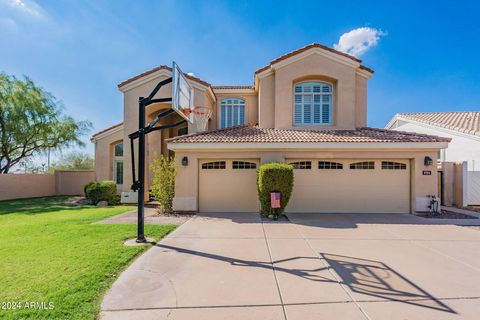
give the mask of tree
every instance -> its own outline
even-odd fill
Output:
[[[0,72],[0,173],[8,173],[10,169],[24,159],[28,158],[37,153],[58,149],[74,145],[83,146],[84,144],[79,138],[91,128],[91,123],[87,121],[80,121],[76,122],[73,118],[62,113],[62,104],[52,95],[34,84],[29,78],[25,77],[23,81]]]
[[[74,170],[79,170],[94,169],[94,161],[93,157],[86,153],[75,151],[64,156],[56,163],[50,167],[50,170],[59,170],[63,169]]]
[[[173,211],[173,200],[175,193],[175,179],[177,172],[175,161],[175,158],[162,155],[158,156],[155,154],[153,162],[150,166],[150,169],[153,175],[153,180],[151,186],[151,194],[159,203],[159,210],[163,213],[168,213]]]

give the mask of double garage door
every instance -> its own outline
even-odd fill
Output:
[[[295,182],[292,196],[285,211],[289,212],[372,213],[410,213],[410,168],[408,159],[388,160],[364,160],[338,159],[334,160],[310,159],[294,160],[286,160],[294,165]],[[259,164],[259,160],[240,160],[217,160],[201,161],[199,171],[199,206],[201,212],[258,212],[259,208],[256,186],[256,169]]]

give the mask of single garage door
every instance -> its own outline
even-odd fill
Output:
[[[259,159],[219,159],[217,160],[202,160],[199,164],[199,208],[200,212],[259,212],[259,205],[256,183],[256,170],[259,165]]]
[[[307,159],[305,160],[287,160],[294,165],[295,183],[292,196],[286,211],[291,212],[372,213],[410,213],[410,167],[408,159],[380,160],[351,160],[339,159],[335,160]]]

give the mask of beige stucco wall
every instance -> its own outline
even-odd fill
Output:
[[[98,181],[107,180],[113,180],[113,151],[114,145],[124,140],[124,133],[121,127],[112,129],[109,133],[100,135],[99,137],[95,139],[95,164],[96,178]],[[124,151],[129,145],[124,145]]]
[[[146,97],[154,88],[158,82],[170,77],[170,73],[167,72],[135,86],[123,89],[124,99],[124,128],[123,132],[124,150],[124,176],[123,191],[129,191],[132,183],[131,168],[131,158],[129,134],[138,130],[138,101],[139,97]],[[155,153],[159,154],[161,153],[168,154],[163,140],[174,134],[173,128],[172,130],[150,133],[146,139],[147,150],[146,173],[146,177],[150,177],[149,170],[149,165]],[[194,106],[207,106],[215,109],[215,104],[213,104],[213,98],[209,92],[190,82],[194,89]],[[146,111],[147,121],[151,120],[157,114],[162,110],[170,107],[169,103],[167,104],[158,104],[149,106]],[[155,97],[171,97],[171,84],[167,84],[159,90]],[[177,121],[181,117],[177,116],[171,116],[163,120],[159,125]],[[189,124],[189,133],[196,133],[196,127]],[[215,126],[212,119],[209,124],[209,130]],[[136,158],[134,163],[139,164]],[[106,166],[99,163],[98,166]],[[137,142],[134,147],[137,148]],[[146,188],[148,190],[148,181]],[[162,145],[164,148],[162,152]]]
[[[83,195],[83,188],[86,183],[95,180],[95,171],[62,171],[55,171],[55,174],[0,174],[0,201],[14,199],[39,197],[59,195]]]
[[[437,151],[436,149],[426,149],[424,150],[361,150],[297,151],[280,150],[276,151],[260,151],[256,150],[234,151],[220,151],[216,150],[192,151],[183,151],[178,150],[176,154],[178,169],[178,173],[176,181],[176,192],[174,202],[174,208],[177,210],[189,210],[194,211],[198,210],[198,194],[199,168],[198,164],[200,160],[213,159],[240,159],[251,158],[260,159],[261,163],[276,161],[285,161],[285,159],[309,159],[313,158],[318,159],[409,159],[411,171],[411,212],[427,211],[428,200],[427,195],[437,195],[437,171],[435,166],[424,166],[424,157],[429,156],[433,159],[435,164]],[[181,166],[181,158],[186,155],[189,160],[188,166]],[[432,170],[432,175],[423,175],[422,170]],[[232,188],[235,188],[235,181],[231,181]],[[349,201],[348,195],[344,201]],[[352,185],[356,182],[352,180]],[[251,188],[256,188],[255,184]]]
[[[269,128],[274,128],[275,124],[275,76],[272,74],[263,78],[259,79],[258,92],[259,95],[258,100],[258,111],[259,117],[258,122],[260,127]]]
[[[366,101],[367,79],[357,73],[358,67],[347,65],[317,54],[313,54],[293,62],[273,69],[273,73],[265,77],[260,76],[259,85],[259,101],[260,113],[259,122],[261,127],[293,128],[294,85],[300,82],[318,80],[333,84],[333,125],[323,126],[298,126],[305,129],[352,129],[366,125]]]
[[[0,200],[4,200],[24,198],[31,198],[36,197],[51,196],[55,195],[55,178],[53,174],[0,174]]]
[[[95,171],[87,170],[89,171],[72,171],[64,170],[60,171],[55,171],[55,195],[84,195],[84,186],[88,183],[96,180],[96,176]]]

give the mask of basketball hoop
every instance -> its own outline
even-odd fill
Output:
[[[210,107],[200,106],[195,106],[189,111],[193,114],[194,122],[197,128],[197,132],[202,132],[206,131],[208,122],[212,114],[212,110]]]

